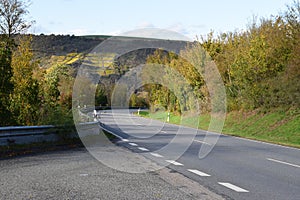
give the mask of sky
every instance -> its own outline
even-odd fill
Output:
[[[177,32],[192,39],[201,36],[206,36],[211,30],[217,34],[219,33],[245,29],[255,16],[259,18],[264,17],[270,17],[286,10],[286,5],[292,5],[293,0],[209,0],[112,0],[31,0],[31,4],[28,9],[28,19],[36,21],[30,30],[31,33],[38,34],[48,34],[93,35],[120,35],[124,32],[145,28],[155,28],[164,29]]]

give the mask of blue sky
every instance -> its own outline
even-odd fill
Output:
[[[36,22],[30,32],[37,34],[43,33],[46,34],[64,34],[87,35],[91,34],[102,35],[117,35],[123,32],[130,31],[139,28],[147,28],[151,27],[165,29],[175,31],[191,38],[195,38],[195,36],[205,35],[213,30],[217,33],[245,29],[246,25],[252,20],[253,16],[264,17],[277,14],[286,10],[286,5],[291,5],[294,0],[228,0],[224,1],[220,0],[154,0],[73,0],[31,0],[32,4],[29,8],[29,17]]]

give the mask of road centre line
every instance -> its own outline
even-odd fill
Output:
[[[160,131],[163,133],[168,133],[165,131]]]
[[[300,168],[300,166],[295,164],[290,163],[278,160],[270,158],[266,158],[267,160],[279,163],[291,166],[298,168]]]
[[[188,169],[188,171],[189,171],[200,176],[207,177],[211,176],[210,175],[205,173],[198,170],[192,169]]]
[[[237,192],[249,192],[249,191],[239,187],[230,183],[218,182],[218,184],[222,185],[228,188]]]
[[[134,146],[139,146],[135,143],[128,143],[129,145]]]
[[[174,165],[179,166],[185,166],[181,163],[177,162],[173,160],[166,160],[166,162],[168,162]]]
[[[196,142],[202,143],[203,144],[210,145],[210,146],[212,145],[208,143],[203,141],[197,140],[193,140]]]
[[[157,153],[149,153],[152,155],[156,157],[162,158],[163,156]]]
[[[138,147],[139,150],[144,151],[149,151],[149,150],[143,147]]]

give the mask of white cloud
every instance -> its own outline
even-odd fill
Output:
[[[199,33],[203,32],[203,29],[205,29],[205,25],[184,25],[181,23],[176,23],[167,27],[168,30],[174,31],[184,35],[187,37],[188,37],[193,40],[195,40],[198,35],[199,37]]]
[[[173,24],[166,28],[169,30],[177,32],[181,34],[185,34],[184,35],[188,34],[188,32],[186,28],[180,23],[175,23],[177,24]]]

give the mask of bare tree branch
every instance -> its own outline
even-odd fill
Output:
[[[0,0],[0,32],[3,34],[7,35],[9,38],[14,34],[22,33],[26,31],[30,28],[31,24],[31,22],[27,22],[24,18],[25,15],[28,14],[27,8],[29,5],[29,1],[13,0]]]

